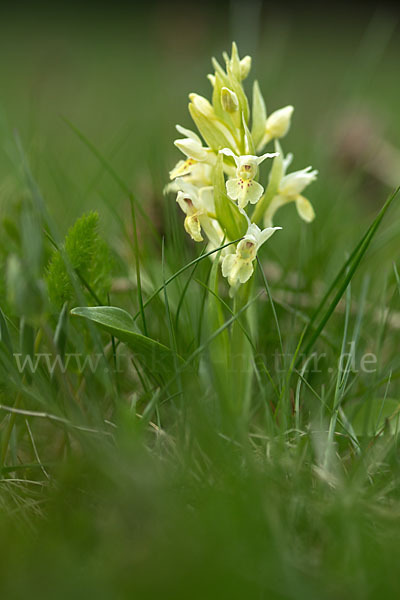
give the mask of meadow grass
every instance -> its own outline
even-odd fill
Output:
[[[273,108],[291,101],[296,107],[297,126],[289,135],[295,154],[321,171],[310,195],[318,217],[310,226],[295,220],[291,206],[282,210],[286,236],[275,236],[260,252],[252,293],[237,310],[204,245],[194,245],[184,232],[174,198],[161,192],[176,155],[170,146],[175,122],[181,122],[187,92],[197,88],[208,68],[208,56],[230,44],[219,39],[220,13],[185,55],[151,26],[161,17],[151,13],[133,41],[122,23],[87,23],[71,37],[68,20],[51,30],[42,23],[43,38],[22,23],[20,54],[0,68],[8,87],[0,109],[0,208],[2,219],[0,242],[0,589],[3,598],[236,598],[396,598],[398,591],[400,476],[398,444],[400,356],[399,197],[396,146],[400,137],[396,71],[400,40],[390,17],[380,13],[345,30],[338,49],[334,30],[316,28],[313,22],[270,19],[260,37],[255,70]],[[3,29],[2,42],[9,51],[15,47],[16,24]],[[109,305],[121,308],[105,326],[104,308],[88,314],[86,307]],[[350,142],[361,134],[361,147]]]

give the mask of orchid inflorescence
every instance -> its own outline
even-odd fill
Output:
[[[185,214],[184,228],[194,241],[202,242],[205,234],[209,244],[209,250],[218,248],[229,241],[240,240],[221,251],[222,273],[231,286],[230,293],[234,295],[239,286],[251,278],[258,249],[280,227],[272,226],[276,211],[283,205],[293,201],[301,218],[307,222],[312,221],[315,215],[312,205],[301,193],[316,177],[318,172],[310,167],[286,174],[293,157],[292,153],[284,156],[279,141],[289,131],[293,110],[293,106],[287,106],[274,112],[267,117],[265,103],[257,82],[253,84],[251,121],[249,104],[242,82],[248,76],[251,66],[251,56],[239,58],[237,47],[233,42],[231,57],[224,53],[226,66],[225,70],[213,59],[214,74],[207,75],[213,88],[211,104],[206,98],[194,93],[190,94],[189,112],[201,136],[179,125],[175,126],[182,137],[174,142],[186,158],[179,161],[169,174],[172,182],[167,188],[177,193],[176,200]],[[259,183],[259,166],[269,159],[273,159],[266,189]],[[261,154],[267,145],[274,142],[274,151]],[[265,225],[262,231],[258,225],[261,221]]]

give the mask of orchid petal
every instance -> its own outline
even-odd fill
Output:
[[[314,220],[315,216],[315,212],[312,205],[308,199],[303,196],[298,195],[296,199],[296,206],[299,216],[305,221],[309,223]]]
[[[256,161],[257,165],[261,164],[265,159],[269,158],[273,158],[277,156],[279,156],[279,152],[274,152],[272,153],[266,153],[262,155],[259,157],[251,157],[254,158]]]
[[[177,131],[188,138],[193,140],[193,141],[197,142],[201,145],[202,143],[200,137],[194,132],[179,125],[176,125],[176,127]]]

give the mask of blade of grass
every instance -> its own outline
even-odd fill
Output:
[[[259,297],[263,291],[262,289],[257,295],[248,302],[237,312],[212,334],[209,338],[195,350],[178,369],[179,373],[183,372],[193,361],[197,356],[201,354],[210,343],[233,323],[238,319],[240,315],[244,313]],[[165,387],[166,388],[176,380],[177,373],[168,383]]]
[[[232,317],[235,313],[224,300],[205,283],[200,280],[196,279],[194,281],[200,285],[204,288],[218,300],[222,305],[230,314]],[[256,349],[251,339],[250,334],[246,330],[242,323],[238,321],[239,326],[249,342],[255,353]]]
[[[177,331],[178,327],[179,317],[180,313],[186,293],[193,278],[199,264],[199,262],[197,262],[194,266],[185,284],[179,299],[175,317],[175,328]]]
[[[398,272],[397,267],[395,263],[393,263],[393,267],[396,280],[398,288],[398,289],[400,295],[400,277]]]
[[[343,282],[334,297],[328,308],[306,346],[304,353],[308,354],[321,333],[343,295],[358,267],[370,244],[383,218],[392,202],[399,192],[399,187],[395,191],[387,200],[372,224],[340,270],[334,281],[320,303],[310,321],[305,331],[304,338],[309,334],[318,315],[333,290],[347,271],[346,275]]]
[[[259,258],[257,255],[257,263],[262,276],[264,286],[266,290],[269,301],[270,302],[274,320],[276,328],[278,335],[280,349],[282,358],[284,355],[284,353],[282,337],[279,322],[276,311],[275,306],[269,286],[263,269]]]
[[[132,197],[141,215],[146,221],[155,237],[159,241],[160,237],[159,233],[150,219],[139,203],[135,199],[130,188],[122,179],[104,156],[88,138],[73,124],[65,117],[61,116],[61,118],[65,123],[77,136],[98,160],[120,188],[128,197]]]
[[[138,240],[137,231],[137,224],[136,219],[135,208],[133,198],[131,193],[129,199],[130,204],[132,221],[133,231],[133,242],[134,248],[136,269],[137,289],[138,300],[142,322],[144,335],[148,337],[148,333],[145,316],[143,302],[142,289],[141,282],[140,261]]]
[[[159,293],[163,291],[165,286],[169,285],[174,279],[184,272],[189,268],[193,266],[200,261],[217,252],[229,246],[238,242],[240,240],[235,240],[235,241],[227,243],[200,256],[193,260],[188,263],[167,279],[165,281],[163,285],[156,289],[153,293],[144,303],[143,308],[145,308],[157,297]],[[140,311],[133,316],[133,320],[136,320],[140,314]]]

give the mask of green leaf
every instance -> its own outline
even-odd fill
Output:
[[[226,193],[226,189],[223,171],[223,157],[219,153],[214,172],[214,192],[216,212],[217,218],[224,230],[227,236],[230,240],[234,240],[243,237],[247,229],[247,222],[245,217],[241,214],[237,205],[230,200]]]
[[[252,113],[252,127],[251,131],[253,138],[254,143],[257,148],[261,141],[265,133],[267,113],[265,104],[264,99],[260,90],[259,86],[258,81],[254,81],[253,88]]]
[[[157,341],[138,333],[135,330],[136,326],[133,317],[125,311],[117,307],[105,306],[99,306],[97,307],[76,307],[71,312],[72,315],[85,318],[93,322],[101,328],[125,343],[134,353],[137,360],[158,380],[169,380],[175,369],[175,358],[180,362],[183,360],[175,354],[172,350]]]

